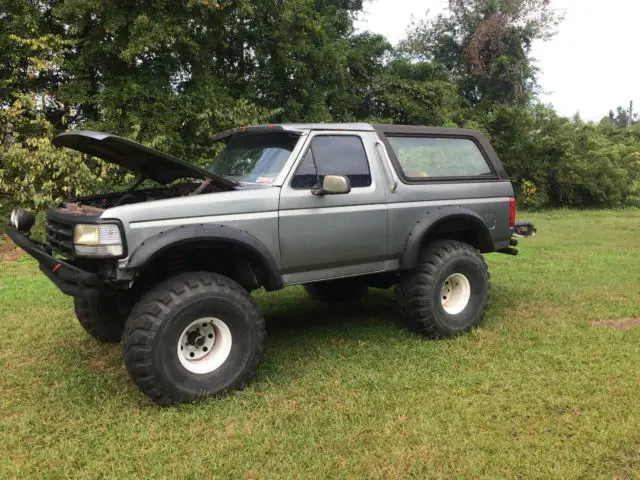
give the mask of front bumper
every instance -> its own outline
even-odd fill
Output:
[[[39,262],[41,271],[65,294],[76,297],[94,297],[99,295],[104,286],[104,282],[100,276],[80,269],[70,263],[61,260],[51,255],[50,251],[47,247],[32,240],[25,235],[19,232],[13,227],[8,227],[7,234],[16,244]]]

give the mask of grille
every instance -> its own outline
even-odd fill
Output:
[[[61,254],[66,257],[73,257],[73,225],[62,223],[58,221],[54,221],[48,218],[46,222],[46,243],[51,246],[54,251]]]

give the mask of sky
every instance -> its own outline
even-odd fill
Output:
[[[597,121],[619,105],[628,108],[630,99],[634,101],[634,111],[640,111],[640,63],[634,53],[637,40],[637,28],[640,21],[640,0],[552,0],[552,7],[565,12],[565,19],[559,28],[558,34],[551,41],[535,43],[533,53],[540,71],[539,82],[545,93],[539,98],[545,103],[551,104],[562,115],[571,116],[578,112],[583,119]],[[401,40],[412,17],[423,18],[428,9],[432,15],[442,11],[447,5],[447,0],[373,0],[366,3],[357,25],[360,30],[368,30],[385,35],[393,44]]]

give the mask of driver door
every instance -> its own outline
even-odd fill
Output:
[[[387,253],[387,212],[384,192],[377,163],[371,161],[376,152],[367,150],[361,134],[357,132],[339,132],[325,133],[320,132],[310,135],[302,155],[283,186],[280,199],[279,216],[279,233],[283,274],[295,283],[379,271]],[[315,195],[312,190],[320,181],[320,186],[325,175],[344,175],[350,180],[351,192],[340,194]],[[309,275],[291,275],[307,271]]]

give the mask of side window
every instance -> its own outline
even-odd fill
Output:
[[[409,137],[399,137],[387,136],[388,140],[399,162],[404,175],[410,179],[417,180],[428,178],[449,177],[474,177],[494,174],[477,146],[472,140],[463,138]]]
[[[291,185],[293,189],[309,189],[314,188],[318,180],[313,160],[311,149],[308,149],[303,158],[292,180]]]
[[[311,143],[310,147],[305,154],[292,180],[292,188],[300,189],[313,188],[319,180],[321,182],[325,175],[343,175],[349,178],[352,188],[371,186],[371,176],[364,146],[360,138],[356,136],[334,135],[322,135],[314,138]],[[316,165],[319,171],[316,172]]]

